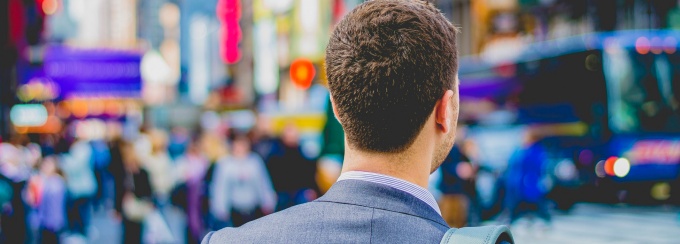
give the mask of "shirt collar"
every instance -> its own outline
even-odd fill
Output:
[[[341,174],[337,181],[348,180],[358,180],[370,182],[385,185],[405,192],[415,197],[424,202],[441,215],[441,212],[437,203],[433,195],[426,189],[407,181],[386,175],[368,172],[358,171],[350,171]]]

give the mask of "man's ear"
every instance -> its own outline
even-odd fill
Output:
[[[441,128],[443,133],[449,133],[454,128],[452,123],[453,113],[455,112],[451,101],[454,94],[453,90],[447,90],[437,103],[435,109],[435,120],[439,128]]]

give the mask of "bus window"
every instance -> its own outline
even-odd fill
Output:
[[[633,50],[624,50],[620,49],[604,51],[603,66],[607,84],[610,119],[610,126],[614,132],[623,133],[680,133],[680,111],[678,101],[680,97],[680,69],[674,66],[680,59],[680,55],[676,53],[672,54],[640,54]]]

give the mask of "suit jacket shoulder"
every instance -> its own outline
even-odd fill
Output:
[[[425,203],[409,194],[384,185],[367,182],[351,180],[347,180],[336,183],[327,194],[316,201],[296,206],[288,209],[256,220],[237,228],[227,228],[209,234],[204,238],[203,243],[358,243],[438,243],[449,228],[439,214]]]

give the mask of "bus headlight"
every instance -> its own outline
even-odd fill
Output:
[[[628,159],[624,158],[619,158],[614,162],[613,169],[614,173],[617,177],[622,178],[626,176],[627,176],[630,171],[631,165]]]

